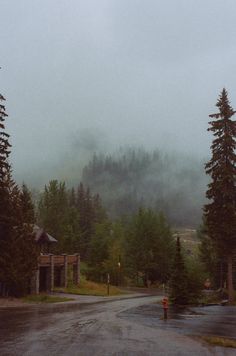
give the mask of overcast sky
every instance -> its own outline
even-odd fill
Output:
[[[215,111],[215,104],[220,91],[225,86],[228,91],[232,106],[236,108],[236,0],[230,0],[90,0],[0,0],[0,36],[1,46],[0,67],[0,91],[7,99],[6,105],[9,118],[7,127],[13,146],[11,157],[15,171],[40,164],[83,145],[95,150],[100,143],[105,148],[128,144],[142,145],[147,148],[160,147],[171,147],[204,156],[209,155],[210,134],[206,132],[209,114]],[[99,140],[93,144],[93,137]]]

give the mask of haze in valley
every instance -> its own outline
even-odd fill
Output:
[[[215,112],[215,103],[222,88],[226,86],[233,107],[236,107],[236,73],[235,69],[236,53],[236,3],[232,0],[195,0],[163,1],[149,0],[145,2],[140,0],[39,0],[2,0],[0,13],[1,27],[1,92],[7,99],[6,106],[9,116],[7,131],[11,136],[12,150],[11,159],[14,175],[18,183],[24,181],[31,187],[41,188],[50,179],[65,179],[70,185],[82,178],[82,168],[91,160],[93,153],[114,154],[121,147],[141,147],[150,152],[157,149],[163,152],[178,152],[178,161],[183,160],[196,169],[196,160],[202,175],[199,193],[203,200],[206,181],[203,164],[209,157],[212,137],[207,131],[209,114]]]

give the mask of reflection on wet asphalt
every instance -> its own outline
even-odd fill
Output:
[[[163,322],[162,317],[162,309],[160,305],[156,304],[150,304],[148,305],[144,305],[136,308],[132,308],[120,314],[120,317],[132,319],[147,326],[160,326],[164,330],[174,330],[181,334],[190,335],[215,335],[224,337],[228,337],[236,339],[236,308],[234,307],[211,306],[207,307],[195,307],[184,309],[170,309],[168,315],[168,320]]]
[[[34,356],[73,355],[96,356],[125,355],[129,356],[164,355],[177,355],[181,356],[198,355],[235,355],[233,349],[212,348],[186,336],[188,334],[210,333],[215,334],[220,331],[220,335],[236,337],[235,330],[236,320],[232,309],[228,307],[195,308],[191,311],[170,312],[170,320],[162,321],[162,310],[160,305],[155,303],[160,297],[152,296],[148,297],[119,300],[104,303],[82,304],[64,304],[35,306],[24,308],[12,308],[0,309],[0,356]]]

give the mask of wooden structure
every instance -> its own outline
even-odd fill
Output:
[[[54,244],[58,242],[55,238],[48,234],[44,229],[40,228],[36,225],[34,225],[33,229],[33,233],[35,236],[35,241],[40,248],[40,252],[43,253],[47,253],[47,254],[51,252],[51,248]]]
[[[55,255],[50,253],[51,247],[58,241],[44,230],[35,225],[34,228],[35,240],[38,246],[39,246],[40,254],[38,257],[38,267],[31,281],[31,293],[38,294],[43,291],[48,292],[52,292],[54,287],[62,287],[66,288],[68,284],[68,274],[70,273],[72,276],[74,284],[77,285],[80,283],[80,258],[79,254],[71,255],[64,254],[60,255]]]
[[[65,254],[61,255],[45,254],[41,254],[38,258],[38,268],[35,273],[35,274],[31,281],[31,293],[38,294],[44,291],[48,292],[52,292],[55,287],[62,287],[66,288],[68,284],[68,268],[73,276],[73,281],[76,286],[80,283],[80,257],[78,254],[74,255],[67,255]]]

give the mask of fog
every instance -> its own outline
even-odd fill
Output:
[[[214,105],[223,86],[228,90],[232,105],[236,107],[236,73],[235,69],[236,53],[236,2],[232,0],[180,0],[176,1],[140,0],[33,0],[2,0],[0,10],[1,32],[1,86],[0,91],[7,99],[6,106],[9,116],[7,131],[11,136],[12,150],[11,161],[17,182],[25,181],[38,186],[53,178],[67,179],[78,174],[96,150],[107,153],[125,145],[142,146],[149,150],[157,148],[169,151],[187,152],[201,159],[208,157],[211,137],[207,130],[208,114],[215,111]]]
[[[172,226],[198,227],[202,220],[203,207],[205,200],[205,193],[208,180],[204,172],[204,163],[185,153],[178,154],[177,152],[168,153],[157,150],[153,152],[148,152],[141,148],[130,148],[126,147],[121,149],[113,154],[105,155],[94,155],[93,159],[84,168],[82,177],[82,181],[94,191],[99,192],[102,198],[103,203],[110,217],[115,218],[130,215],[136,212],[141,207],[151,208],[157,211],[163,212]]]

